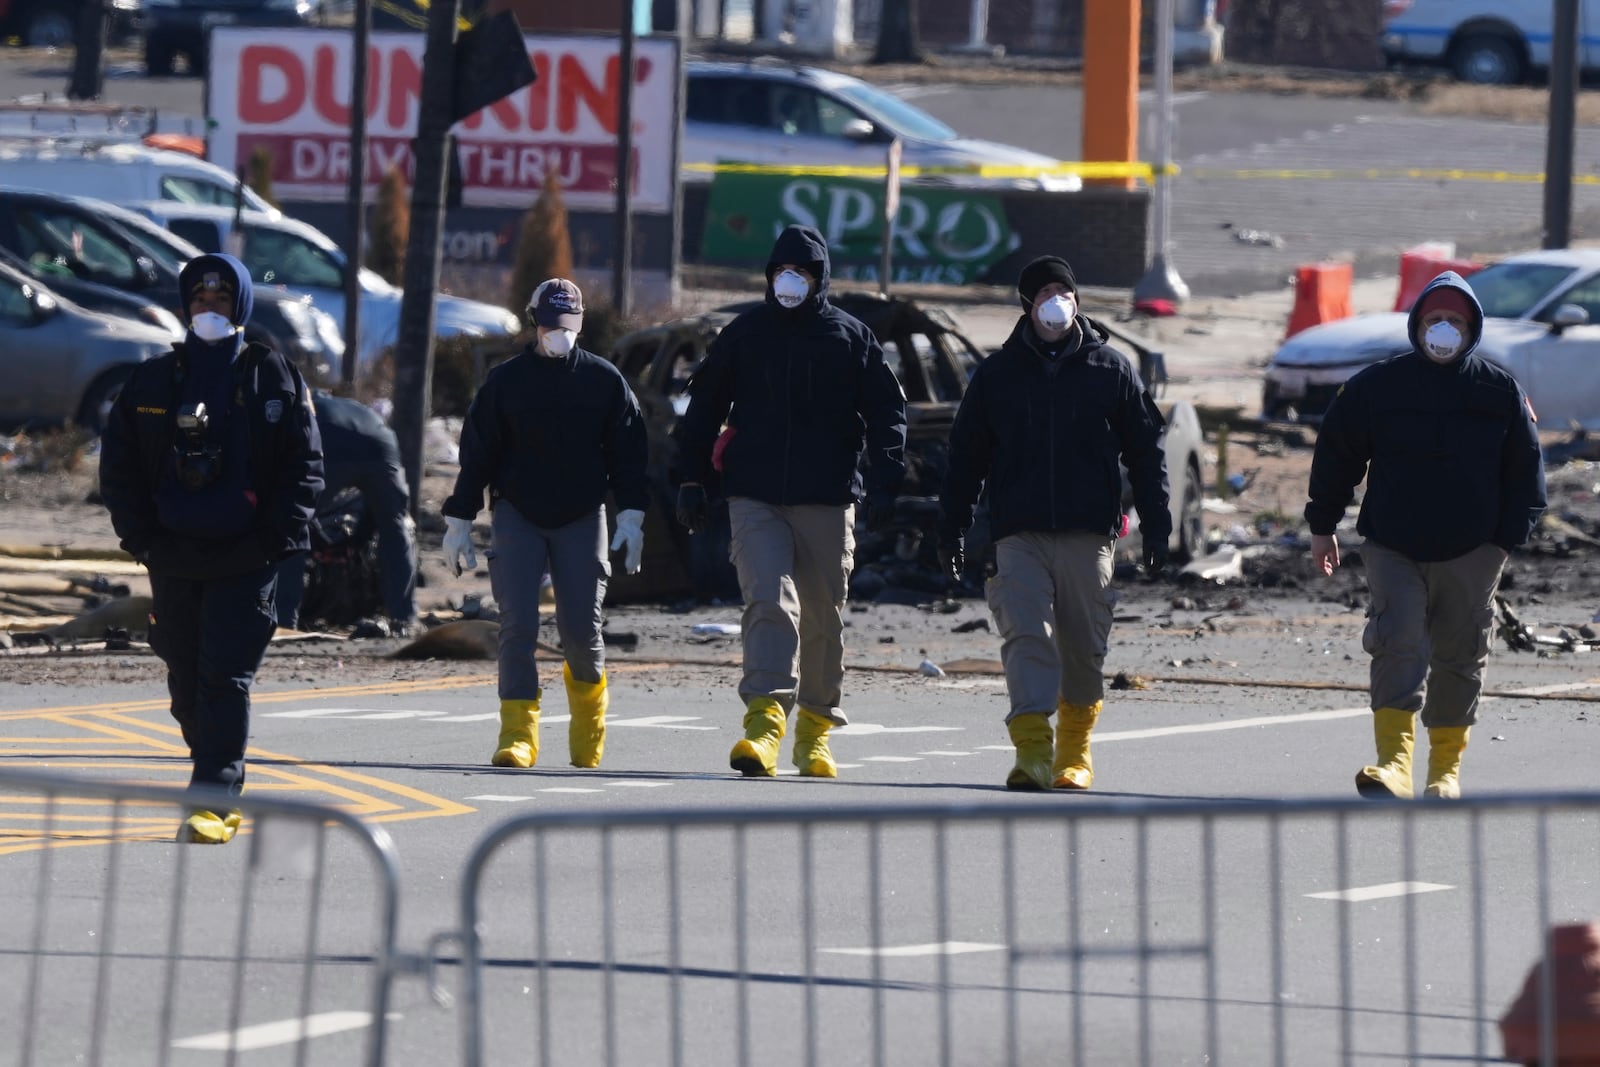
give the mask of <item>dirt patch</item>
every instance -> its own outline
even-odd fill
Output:
[[[1469,116],[1485,120],[1527,123],[1544,123],[1548,120],[1550,93],[1545,87],[1500,87],[1467,85],[1448,80],[1431,85],[1420,97],[1420,109],[1423,114],[1438,116]],[[1600,93],[1579,93],[1577,101],[1577,124],[1587,126],[1600,125]]]

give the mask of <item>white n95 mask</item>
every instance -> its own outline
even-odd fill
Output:
[[[1423,335],[1423,346],[1424,354],[1434,361],[1442,363],[1449,362],[1459,353],[1463,345],[1463,336],[1455,326],[1442,320],[1429,327]]]
[[[214,312],[203,312],[192,316],[191,328],[197,338],[207,342],[216,342],[226,339],[236,331],[237,327],[226,317]]]
[[[571,329],[558,329],[548,330],[541,339],[541,348],[545,355],[554,358],[563,358],[572,351],[576,343],[576,332]]]
[[[804,301],[809,294],[810,286],[806,279],[796,271],[786,270],[778,274],[773,281],[774,296],[781,305],[787,308],[794,308]]]
[[[1052,331],[1065,331],[1074,319],[1077,311],[1075,300],[1070,296],[1062,294],[1051,298],[1038,306],[1037,313],[1040,325]]]

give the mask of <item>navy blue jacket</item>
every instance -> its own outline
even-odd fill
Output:
[[[644,510],[648,504],[646,432],[639,404],[620,372],[610,363],[580,348],[559,359],[543,355],[532,346],[492,370],[472,402],[460,436],[460,467],[455,488],[441,509],[446,516],[472,520],[482,507],[485,487],[490,490],[490,508],[502,497],[535,526],[559,528],[602,506],[609,488],[619,510]]]
[[[1021,532],[1082,531],[1117,537],[1123,524],[1121,463],[1126,463],[1145,541],[1165,544],[1172,534],[1163,437],[1165,422],[1131,362],[1079,316],[1079,347],[1052,360],[1039,350],[1037,338],[1025,313],[1001,349],[980,364],[971,379],[951,431],[948,471],[941,495],[942,539],[949,543],[967,532],[980,491],[987,485],[993,540]]]
[[[733,431],[722,457],[721,484],[723,495],[753,498],[774,505],[849,505],[866,494],[879,498],[895,494],[905,473],[905,396],[869,327],[828,302],[830,264],[825,241],[815,229],[791,225],[776,239],[768,269],[765,305],[740,315],[720,332],[690,383],[690,407],[675,429],[680,475],[687,481],[705,483],[713,478],[712,449],[725,424]],[[773,296],[772,279],[782,263],[807,265],[818,285],[807,300],[793,309],[785,308]],[[864,485],[860,467],[864,450],[869,464]]]
[[[1490,541],[1508,552],[1526,541],[1546,504],[1543,464],[1531,407],[1512,375],[1474,353],[1482,332],[1483,314],[1469,286],[1456,274],[1447,271],[1427,287],[1452,286],[1467,294],[1477,311],[1464,355],[1441,365],[1420,353],[1418,298],[1408,327],[1414,350],[1364,369],[1344,384],[1327,411],[1316,441],[1305,515],[1313,534],[1333,534],[1363,477],[1368,483],[1356,526],[1362,536],[1421,563],[1454,559]]]
[[[184,394],[191,339],[175,345],[173,351],[138,365],[113,406],[102,441],[99,488],[123,548],[161,575],[201,580],[245,573],[309,548],[308,528],[324,478],[321,444],[308,389],[298,370],[284,356],[261,345],[247,344],[234,362],[234,412],[247,418],[249,456],[244,490],[253,500],[254,520],[245,534],[223,537],[164,525],[158,512],[158,496],[175,471],[178,436],[176,416]]]

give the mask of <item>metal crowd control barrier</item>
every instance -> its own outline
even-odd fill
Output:
[[[1519,991],[1552,923],[1600,916],[1599,794],[1471,799],[1456,803],[1107,801],[1061,796],[959,807],[552,814],[517,817],[490,831],[469,860],[463,887],[462,1040],[466,1067],[506,1064],[986,1064],[1338,1064],[1499,1061],[1497,1021]],[[1540,1013],[1545,1065],[1556,1063],[1548,1037],[1556,1020],[1548,997]]]
[[[30,1065],[194,1062],[194,1051],[210,1051],[206,1062],[239,1063],[257,1019],[303,1019],[291,1043],[294,1062],[376,1066],[385,1062],[385,1023],[393,973],[398,885],[394,852],[387,834],[333,808],[254,796],[211,798],[220,809],[239,808],[246,817],[239,837],[224,847],[151,843],[171,841],[196,794],[162,787],[85,780],[33,772],[0,770],[0,855],[6,855],[0,941],[0,1017],[9,1020],[0,1050],[0,1063]],[[335,868],[346,891],[363,858],[371,869],[369,930],[324,924],[324,893]]]

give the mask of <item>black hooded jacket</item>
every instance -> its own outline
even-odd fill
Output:
[[[112,408],[102,442],[99,489],[123,548],[160,575],[205,580],[242,574],[309,548],[309,526],[323,482],[323,459],[311,396],[299,371],[282,355],[259,344],[241,345],[238,336],[210,345],[191,333],[171,352],[136,366]],[[185,492],[176,482],[179,407],[193,400],[195,383],[204,377],[213,382],[213,416],[206,437],[220,447],[223,474],[216,484],[194,493],[193,506],[180,506]],[[186,265],[184,278],[203,270],[231,272],[236,301],[230,320],[241,327],[249,318],[252,283],[243,265],[229,256],[207,255]],[[225,528],[217,528],[215,514],[226,509],[232,517]]]
[[[767,269],[765,305],[740,315],[721,331],[691,381],[689,409],[674,431],[683,480],[704,483],[712,478],[712,448],[725,424],[733,431],[722,457],[721,484],[724,495],[747,497],[775,505],[846,505],[863,498],[861,458],[867,451],[866,495],[875,497],[892,496],[903,478],[906,423],[904,394],[869,327],[829,302],[829,259],[825,241],[815,228],[790,226],[777,237]],[[795,308],[784,308],[773,295],[772,280],[783,263],[806,264],[817,284],[808,299]]]
[[[1362,478],[1368,482],[1356,529],[1364,537],[1421,563],[1454,559],[1490,541],[1508,552],[1526,541],[1546,504],[1543,464],[1532,409],[1514,377],[1475,353],[1483,328],[1483,314],[1468,284],[1452,271],[1436,277],[1413,306],[1408,332],[1415,350],[1363,369],[1343,385],[1327,411],[1317,436],[1305,515],[1313,534],[1333,535]],[[1462,355],[1442,365],[1422,354],[1418,311],[1427,293],[1445,285],[1463,291],[1477,311]]]
[[[1021,532],[1082,531],[1113,537],[1120,533],[1123,519],[1121,462],[1127,465],[1144,541],[1164,544],[1172,534],[1162,430],[1166,424],[1133,365],[1080,315],[1077,320],[1081,340],[1077,348],[1052,360],[1040,351],[1028,316],[1024,314],[1001,349],[978,366],[963,398],[951,434],[948,471],[941,496],[943,519],[942,538],[948,543],[966,534],[979,493],[987,484],[993,540]]]

